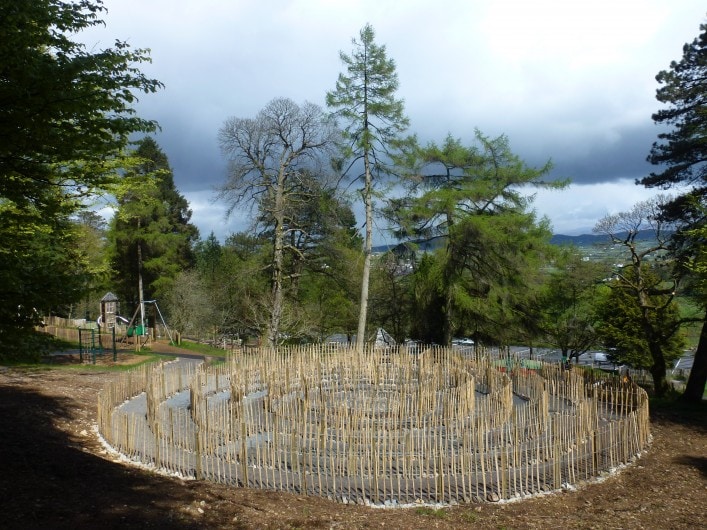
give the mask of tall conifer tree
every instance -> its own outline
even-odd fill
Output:
[[[656,99],[667,106],[652,115],[655,124],[671,126],[671,130],[658,134],[658,141],[653,144],[648,160],[661,168],[638,182],[646,186],[665,188],[676,186],[686,186],[688,191],[676,197],[665,209],[666,218],[679,222],[681,226],[673,240],[673,253],[677,258],[676,262],[693,278],[695,287],[693,291],[698,304],[703,308],[704,321],[693,365],[684,396],[686,400],[700,402],[707,380],[707,254],[704,250],[707,246],[707,24],[702,24],[700,28],[702,32],[697,38],[683,46],[682,60],[671,62],[670,69],[659,72],[655,78],[661,85],[656,94]]]
[[[566,181],[544,181],[551,168],[550,162],[539,168],[530,167],[511,151],[507,137],[489,138],[476,131],[477,144],[468,147],[449,135],[441,146],[433,143],[418,151],[418,169],[408,178],[409,194],[390,202],[386,212],[397,229],[397,237],[421,244],[433,243],[439,250],[434,262],[429,262],[423,276],[417,279],[424,284],[424,277],[435,280],[437,292],[432,296],[430,287],[423,290],[425,303],[435,304],[433,308],[418,306],[420,313],[438,312],[442,325],[435,329],[422,325],[430,335],[415,338],[450,345],[454,333],[460,332],[488,340],[501,340],[510,328],[509,322],[531,324],[526,295],[531,285],[530,276],[545,258],[551,234],[547,219],[537,220],[533,211],[529,210],[530,199],[521,193],[523,187],[563,188]]]
[[[364,260],[357,339],[357,347],[361,348],[365,341],[372,249],[374,187],[378,180],[391,172],[391,166],[404,143],[400,135],[407,129],[409,122],[404,113],[403,100],[395,98],[398,84],[395,62],[387,57],[386,47],[376,44],[374,28],[367,23],[359,34],[359,40],[353,39],[353,50],[350,56],[340,51],[340,58],[346,69],[346,73],[340,73],[334,90],[327,93],[326,103],[343,123],[346,142],[345,153],[348,163],[346,172],[355,171],[363,164],[363,172],[354,178],[363,182],[362,196],[365,212]]]
[[[190,222],[191,211],[186,200],[175,187],[173,176],[167,157],[152,137],[147,137],[139,141],[133,154],[139,160],[139,164],[133,168],[130,176],[152,180],[153,187],[147,191],[123,190],[123,195],[118,200],[118,210],[111,223],[109,233],[111,249],[111,263],[118,297],[134,309],[141,300],[140,286],[141,280],[143,285],[143,295],[147,299],[163,296],[179,272],[194,264],[192,246],[198,238],[198,229]]]

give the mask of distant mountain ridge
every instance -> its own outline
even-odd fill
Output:
[[[608,236],[601,234],[584,234],[572,236],[573,235],[553,234],[551,240],[551,244],[558,245],[566,245],[585,246],[600,243],[605,243],[609,241]]]
[[[579,247],[610,243],[608,235],[602,234],[588,234],[574,235],[554,234],[550,240],[551,244],[558,245],[573,245]],[[637,236],[637,240],[642,241],[656,240],[653,230],[641,230]],[[433,250],[441,245],[442,237],[419,246],[419,250]],[[384,253],[398,246],[400,244],[375,245],[372,249],[374,253]],[[629,234],[626,232],[620,232],[616,234],[620,238],[624,238]]]
[[[560,245],[568,245],[572,244],[576,246],[589,246],[597,244],[605,244],[610,242],[609,237],[605,234],[585,234],[573,236],[560,234],[554,234],[551,239],[551,244]],[[655,240],[655,234],[653,230],[645,230],[639,231],[637,238],[638,241],[646,241]],[[625,231],[615,234],[620,239],[625,239],[629,233]]]

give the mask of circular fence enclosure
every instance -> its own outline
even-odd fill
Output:
[[[559,489],[597,476],[632,460],[646,448],[649,440],[648,398],[643,389],[615,378],[548,364],[529,370],[521,361],[500,363],[477,351],[473,359],[445,348],[432,348],[414,355],[404,350],[364,350],[305,347],[232,354],[224,364],[210,366],[180,362],[148,365],[122,375],[99,394],[98,422],[101,435],[113,448],[132,459],[180,475],[240,486],[322,496],[342,502],[393,506],[414,503],[450,503],[498,501]]]

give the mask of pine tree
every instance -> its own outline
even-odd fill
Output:
[[[670,69],[659,72],[655,79],[662,85],[657,91],[656,98],[668,106],[652,115],[655,124],[671,126],[671,129],[658,135],[659,140],[653,144],[648,160],[661,169],[638,181],[646,187],[681,187],[689,189],[675,198],[664,210],[665,218],[679,222],[680,226],[673,240],[673,254],[685,273],[694,276],[696,302],[704,309],[703,326],[693,365],[684,395],[685,400],[700,402],[707,380],[707,293],[704,288],[707,283],[707,264],[704,249],[707,244],[707,23],[699,26],[702,33],[690,43],[684,44],[682,60],[671,62]]]
[[[343,123],[346,142],[345,156],[348,160],[348,170],[353,170],[363,163],[363,174],[355,178],[363,181],[362,195],[365,209],[365,219],[364,260],[357,339],[357,347],[361,348],[364,344],[368,306],[368,296],[371,268],[374,190],[377,181],[391,172],[390,162],[394,161],[404,143],[400,135],[407,129],[409,122],[404,113],[404,102],[394,96],[399,86],[395,62],[387,57],[386,47],[375,43],[375,31],[369,23],[359,33],[360,40],[353,39],[353,51],[351,55],[340,52],[340,58],[346,68],[346,72],[339,75],[335,89],[327,93],[326,103]]]
[[[419,152],[418,168],[409,178],[410,189],[407,195],[391,202],[386,214],[397,227],[397,237],[421,244],[433,243],[440,254],[435,264],[438,296],[426,298],[438,305],[432,310],[440,312],[443,325],[437,335],[417,338],[450,344],[455,331],[491,340],[500,340],[511,328],[509,322],[531,324],[525,298],[531,284],[528,277],[539,265],[549,247],[550,230],[547,220],[537,220],[534,213],[528,209],[529,201],[520,191],[523,186],[563,188],[565,181],[547,182],[543,180],[551,168],[550,162],[539,168],[530,167],[512,152],[506,137],[489,138],[476,131],[477,144],[466,148],[459,140],[448,136],[442,146],[431,143]]]
[[[129,177],[139,177],[153,185],[149,191],[124,189],[122,196],[118,198],[118,209],[110,225],[109,234],[112,270],[116,293],[120,299],[134,309],[145,299],[159,298],[165,294],[179,272],[194,264],[192,245],[198,238],[198,229],[190,223],[191,213],[186,200],[175,187],[173,175],[166,156],[153,138],[147,137],[138,142],[133,155],[139,159],[139,164],[131,170]]]

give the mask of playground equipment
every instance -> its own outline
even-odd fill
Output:
[[[404,347],[366,350],[314,346],[233,354],[224,365],[210,366],[180,363],[150,365],[131,372],[105,388],[99,396],[99,431],[109,444],[128,457],[173,473],[230,484],[322,496],[342,502],[393,506],[414,503],[449,503],[496,501],[556,490],[600,475],[632,460],[646,448],[649,438],[648,399],[642,388],[578,369],[566,371],[559,365],[498,362],[477,350],[473,359],[446,348],[431,348],[412,356]]]
[[[138,325],[135,323],[138,316],[142,314],[143,311],[142,306],[138,306],[135,311],[131,319],[127,322],[126,333],[126,337],[135,337],[137,347],[144,346],[149,339],[148,327],[142,323]],[[144,305],[151,304],[156,314],[155,317],[159,316],[160,319],[171,342],[174,342],[171,332],[160,310],[156,300],[147,300],[142,303]],[[143,336],[142,340],[138,339]]]
[[[108,328],[114,328],[119,317],[118,315],[119,307],[119,300],[116,295],[111,292],[107,292],[100,300],[100,313],[98,320],[99,325],[103,324]]]
[[[105,354],[106,350],[112,351],[114,363],[117,359],[116,335],[114,326],[108,333],[101,333],[100,328],[95,328],[78,328],[79,356],[80,363],[84,361],[84,355],[91,359],[92,363],[96,365],[96,356]],[[110,339],[110,344],[106,348],[103,343],[106,339]]]

